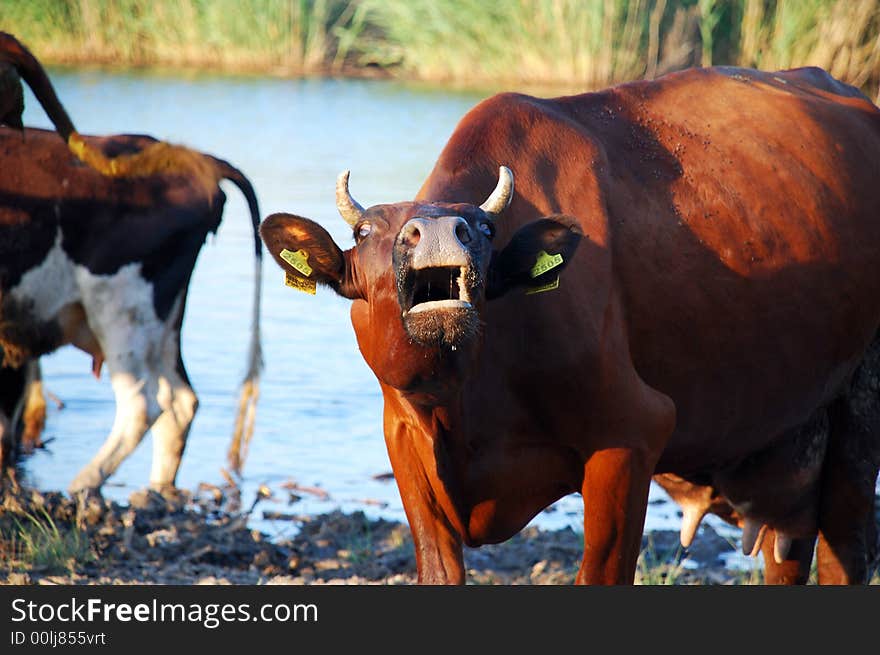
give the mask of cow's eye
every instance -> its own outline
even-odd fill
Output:
[[[483,222],[478,225],[478,229],[489,239],[493,238],[495,233],[494,225],[487,222]]]
[[[359,224],[356,228],[356,233],[358,241],[359,240],[364,238],[370,234],[372,230],[372,225],[369,221],[364,221]]]

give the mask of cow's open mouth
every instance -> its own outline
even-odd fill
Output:
[[[411,292],[408,313],[453,309],[466,309],[471,307],[470,296],[465,281],[465,268],[460,266],[435,267],[413,270],[411,274]]]
[[[419,269],[409,269],[400,277],[399,297],[405,329],[414,340],[426,345],[442,345],[456,347],[476,333],[479,325],[479,318],[472,303],[473,291],[478,285],[476,272],[469,266],[438,266]]]

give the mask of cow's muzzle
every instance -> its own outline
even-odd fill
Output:
[[[472,249],[478,241],[467,221],[457,215],[437,218],[413,218],[404,225],[395,241],[394,262],[398,287],[398,297],[404,326],[411,338],[425,345],[459,346],[477,332],[479,319],[474,302],[484,285],[481,272]]]

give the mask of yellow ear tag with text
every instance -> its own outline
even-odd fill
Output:
[[[308,264],[308,253],[302,249],[293,252],[283,248],[279,256],[296,270],[301,273],[306,277],[310,276],[313,269]]]
[[[557,276],[555,280],[547,284],[532,288],[526,291],[526,295],[530,295],[552,290],[559,288],[559,276]]]
[[[531,277],[535,278],[549,271],[563,263],[563,258],[561,254],[550,255],[545,251],[541,250],[538,254],[536,262],[531,271]]]
[[[316,281],[300,277],[285,270],[285,284],[288,286],[311,295],[316,295]]]

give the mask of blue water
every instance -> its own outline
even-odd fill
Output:
[[[388,81],[308,80],[216,76],[178,77],[140,73],[53,70],[49,73],[78,130],[85,134],[144,133],[220,156],[242,170],[253,181],[264,216],[281,210],[310,217],[325,226],[340,245],[351,243],[350,229],[335,212],[334,180],[341,169],[351,169],[351,191],[363,206],[412,198],[461,116],[484,96],[418,87]],[[324,289],[311,297],[284,286],[280,269],[267,257],[264,263],[262,331],[265,362],[255,432],[241,480],[242,502],[248,506],[265,483],[276,497],[260,505],[264,509],[301,515],[340,509],[405,521],[395,482],[372,479],[391,470],[381,431],[382,402],[378,384],[358,351],[348,315],[349,302]],[[192,427],[177,485],[194,491],[202,481],[221,486],[248,343],[253,264],[251,227],[246,205],[236,187],[223,182],[228,198],[221,228],[201,251],[191,285],[182,336],[182,356],[201,405]],[[52,442],[27,460],[24,468],[31,483],[46,489],[65,489],[77,471],[93,457],[111,427],[115,410],[107,372],[97,381],[90,376],[91,358],[68,346],[43,359],[46,388],[65,402],[62,410],[51,404],[44,438]],[[105,496],[122,502],[148,482],[151,452],[150,434],[103,488]],[[547,529],[569,526],[581,530],[582,500],[574,493],[534,519],[534,524]],[[647,527],[679,529],[676,513],[661,490],[653,486]],[[252,520],[253,526],[279,537],[296,530],[296,522],[263,520],[259,507]],[[308,494],[292,505],[283,484],[289,481],[326,490],[327,500]],[[26,125],[47,127],[51,125],[32,95],[26,96]]]

